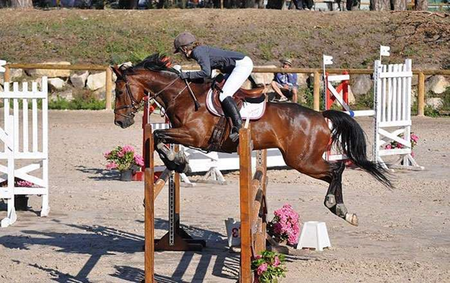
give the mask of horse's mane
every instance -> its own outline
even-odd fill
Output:
[[[144,69],[152,71],[165,71],[173,73],[178,75],[179,71],[171,67],[171,63],[170,58],[164,55],[162,55],[158,53],[154,53],[135,65],[131,67],[124,69],[127,75],[128,74],[132,74],[136,71],[139,70]]]

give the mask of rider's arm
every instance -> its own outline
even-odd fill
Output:
[[[211,77],[211,69],[210,60],[208,54],[204,52],[201,52],[201,49],[197,48],[193,50],[192,58],[196,60],[199,65],[200,65],[201,69],[200,71],[182,73],[181,78],[196,79],[203,78],[207,78]]]

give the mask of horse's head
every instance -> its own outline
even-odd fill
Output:
[[[134,118],[135,114],[140,107],[142,99],[145,95],[145,88],[143,84],[138,81],[132,69],[133,68],[127,69],[121,66],[122,67],[113,66],[112,69],[117,77],[116,83],[116,87],[115,110],[114,108],[115,118],[114,123],[122,128],[126,128],[134,124]]]
[[[141,101],[147,92],[153,99],[158,96],[175,82],[179,78],[173,74],[178,72],[171,68],[170,58],[164,56],[156,53],[148,57],[133,67],[113,66],[112,69],[117,77],[116,83],[115,118],[115,124],[123,128],[127,128],[133,124],[135,114],[141,106]],[[164,76],[158,75],[161,71],[170,71],[171,75],[168,79],[172,81],[169,85],[165,80]],[[154,89],[148,89],[149,86]]]

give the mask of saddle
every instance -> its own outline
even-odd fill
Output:
[[[206,105],[208,109],[212,114],[220,117],[219,121],[214,127],[212,134],[209,140],[209,145],[206,151],[220,151],[222,144],[228,136],[229,132],[230,132],[232,123],[225,117],[219,98],[221,92],[225,81],[222,76],[218,75],[212,82],[210,91],[208,92]],[[265,111],[265,92],[264,94],[265,87],[260,87],[254,89],[248,90],[240,88],[233,96],[233,97],[241,114],[245,113],[242,118],[259,119]],[[246,105],[244,108],[244,102]]]
[[[256,88],[248,90],[240,88],[233,96],[233,98],[237,105],[239,110],[242,108],[244,102],[253,103],[257,104],[263,102],[266,97],[264,92],[265,88],[264,86]],[[224,114],[219,98],[219,96],[222,91],[223,85],[226,83],[222,76],[218,75],[213,81],[211,87],[213,99],[212,97],[212,106],[220,116],[223,116]]]

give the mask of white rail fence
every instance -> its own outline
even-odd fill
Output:
[[[3,121],[0,120],[0,163],[0,182],[3,186],[0,190],[0,198],[5,200],[7,204],[7,215],[1,222],[1,227],[6,227],[14,223],[17,218],[15,206],[15,195],[42,195],[42,205],[41,216],[48,216],[49,210],[48,155],[48,99],[47,78],[43,76],[40,91],[37,83],[33,82],[30,90],[28,82],[22,83],[20,89],[18,83],[14,82],[11,90],[11,83],[5,82],[4,91],[0,92],[0,103],[3,109]]]

